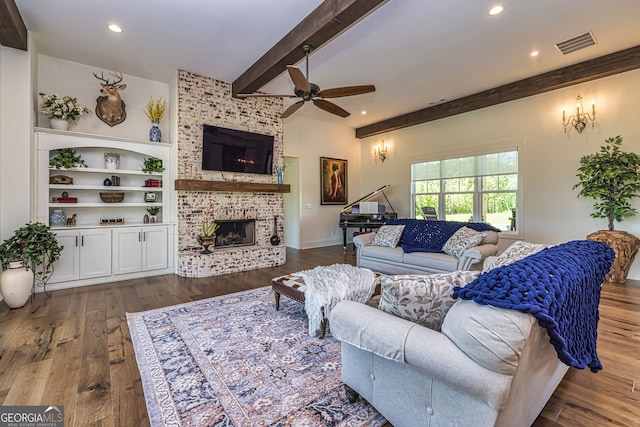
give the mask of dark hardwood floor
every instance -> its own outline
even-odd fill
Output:
[[[322,265],[337,263],[356,263],[351,249],[344,253],[341,246],[305,250],[287,249],[287,263],[282,266],[201,279],[191,279],[167,275],[57,291],[49,298],[39,293],[34,303],[19,309],[9,309],[4,302],[0,302],[0,402],[4,405],[65,405],[65,427],[92,426],[149,426],[141,383],[124,313],[141,311],[269,285],[272,277]],[[607,285],[603,286],[598,351],[605,368],[598,374],[573,369],[569,371],[534,425],[539,426],[640,426],[640,403],[636,383],[640,377],[640,286]]]

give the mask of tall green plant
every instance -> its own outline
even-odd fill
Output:
[[[573,188],[582,187],[578,196],[595,199],[594,210],[590,217],[597,218],[608,218],[608,230],[614,230],[614,220],[620,222],[625,218],[629,218],[637,215],[637,210],[631,206],[630,199],[640,196],[640,156],[635,153],[621,151],[622,140],[621,136],[607,138],[606,145],[600,147],[600,151],[594,154],[586,155],[581,158],[577,176],[579,181]]]
[[[0,244],[0,259],[3,268],[7,268],[8,262],[15,259],[22,260],[24,266],[33,270],[36,279],[45,284],[53,272],[53,263],[59,259],[63,246],[60,246],[55,236],[46,225],[40,222],[31,222],[15,230],[12,236]]]

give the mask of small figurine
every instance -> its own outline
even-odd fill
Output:
[[[74,226],[76,225],[76,221],[77,215],[75,212],[71,217],[66,220],[66,225],[69,226]]]
[[[149,215],[147,214],[145,214],[143,219],[143,223],[146,224],[150,223],[149,222]]]

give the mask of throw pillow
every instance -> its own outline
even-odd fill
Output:
[[[400,240],[402,234],[405,227],[404,225],[382,225],[379,229],[372,243],[372,246],[382,246],[386,247],[395,248]]]
[[[467,227],[460,227],[447,241],[442,248],[444,252],[455,257],[460,258],[466,249],[470,247],[476,246],[489,234],[486,232],[479,232]]]
[[[491,269],[507,265],[533,254],[534,254],[550,246],[549,245],[532,243],[521,241],[517,241],[512,244],[501,254],[493,259],[492,262],[483,266],[483,272],[491,271]]]
[[[380,310],[433,329],[439,331],[446,314],[456,301],[452,297],[454,287],[458,286],[463,287],[479,276],[480,272],[476,271],[457,271],[452,273],[429,275],[409,275],[381,276],[380,280],[381,286]]]

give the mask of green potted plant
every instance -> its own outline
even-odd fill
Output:
[[[153,223],[157,222],[157,216],[160,210],[160,207],[156,206],[151,206],[146,209],[150,217],[151,222]]]
[[[31,222],[15,230],[14,234],[0,244],[0,260],[3,269],[6,269],[10,261],[15,260],[21,260],[24,266],[29,269],[33,270],[36,281],[40,282],[41,286],[45,286],[53,271],[53,263],[59,259],[63,247],[58,242],[54,233],[51,232],[48,226],[40,222]]]
[[[608,230],[601,230],[591,234],[586,238],[610,244],[616,253],[616,259],[606,279],[610,283],[624,283],[629,269],[640,246],[640,239],[628,232],[614,230],[614,221],[620,222],[626,218],[631,218],[637,214],[637,210],[629,202],[640,195],[640,155],[630,152],[621,151],[622,137],[618,136],[605,139],[606,145],[600,147],[600,151],[594,154],[586,155],[581,158],[577,176],[579,181],[572,189],[581,188],[578,196],[587,197],[596,200],[591,217],[596,218],[608,218]]]
[[[151,174],[151,173],[158,172],[162,172],[164,171],[163,162],[161,159],[150,157],[151,158],[146,158],[144,159],[143,172]]]
[[[75,149],[69,148],[65,148],[58,150],[58,154],[54,157],[50,159],[49,166],[58,169],[71,169],[75,167],[87,167],[86,163],[81,157],[81,155],[77,154]]]

